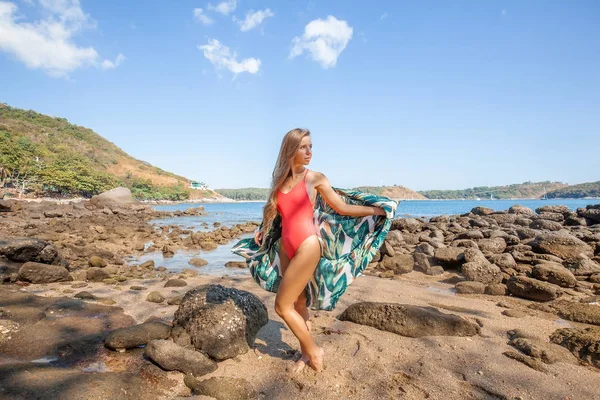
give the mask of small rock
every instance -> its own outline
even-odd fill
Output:
[[[213,361],[204,354],[200,352],[182,347],[169,340],[152,340],[147,345],[145,351],[145,355],[166,370],[171,371],[176,370],[188,374],[192,374],[195,376],[202,376],[217,370],[217,363]]]
[[[187,282],[186,281],[182,279],[174,278],[175,279],[170,279],[165,283],[164,287],[182,287],[187,286]]]
[[[193,257],[195,258],[190,259],[188,263],[190,265],[197,266],[195,267],[200,267],[204,266],[208,264],[208,261],[198,257]]]
[[[106,266],[107,264],[107,262],[102,258],[98,256],[93,256],[89,258],[88,263],[90,267],[97,268],[101,268]]]
[[[505,296],[508,292],[508,290],[505,284],[500,283],[496,284],[486,285],[484,293],[488,295],[501,296]]]
[[[139,291],[143,290],[147,290],[147,288],[143,286],[138,286],[134,285],[129,288],[131,290]]]
[[[18,269],[18,276],[20,280],[36,284],[67,281],[73,280],[68,270],[62,266],[44,264],[36,262],[26,262]]]
[[[139,265],[139,268],[144,269],[150,269],[150,270],[154,269],[155,265],[155,264],[154,260],[148,260],[143,263]]]
[[[106,347],[113,350],[120,349],[126,349],[138,347],[142,345],[145,345],[152,340],[169,338],[171,332],[171,328],[169,325],[156,321],[152,321],[141,324],[114,330],[108,334],[104,343]]]
[[[514,276],[507,280],[507,287],[510,293],[518,297],[539,301],[547,301],[554,300],[562,294],[560,287],[549,283],[522,276]]]
[[[480,282],[470,281],[465,281],[461,282],[458,282],[455,286],[457,293],[462,294],[483,294],[485,290],[486,285]]]
[[[184,295],[178,295],[169,299],[167,302],[168,305],[180,305],[182,301]]]
[[[82,291],[73,296],[76,298],[83,300],[97,300],[97,297],[90,293],[86,291]]]
[[[152,291],[154,292],[150,292],[147,296],[146,301],[156,303],[160,303],[164,302],[165,298],[162,294],[156,291]]]
[[[87,281],[94,282],[101,282],[106,279],[109,279],[110,277],[103,269],[99,268],[89,268],[86,272],[86,277]]]
[[[244,379],[225,377],[214,377],[201,381],[190,375],[186,375],[183,382],[191,389],[194,395],[202,395],[212,397],[218,400],[240,400],[253,399],[257,398],[257,394],[250,383]]]
[[[528,313],[521,310],[513,309],[507,309],[502,312],[503,315],[513,318],[521,318],[525,317],[529,315]]]
[[[242,261],[230,261],[225,264],[225,267],[230,268],[246,268],[247,266],[246,262]]]

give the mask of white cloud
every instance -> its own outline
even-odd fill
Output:
[[[274,13],[268,8],[267,9],[254,12],[253,9],[247,12],[244,20],[239,20],[234,17],[234,19],[240,26],[240,31],[244,32],[248,31],[260,25],[266,18],[273,17]]]
[[[92,66],[106,69],[115,67],[125,59],[121,53],[115,61],[103,60],[93,47],[81,47],[73,42],[73,37],[81,30],[85,28],[95,28],[96,22],[83,12],[78,0],[38,0],[46,17],[34,22],[24,22],[22,16],[17,13],[18,8],[13,2],[0,1],[0,51],[6,52],[25,64],[30,69],[42,69],[52,76],[64,76],[76,69],[85,66]]]
[[[380,17],[380,20],[382,20],[388,17],[389,14],[387,12],[383,13]]]
[[[328,16],[326,20],[320,19],[313,20],[306,25],[304,33],[301,37],[295,37],[292,42],[292,49],[288,58],[293,58],[307,51],[313,60],[321,64],[322,67],[326,69],[335,66],[338,58],[340,54],[345,48],[352,37],[353,32],[353,28],[348,25],[346,21],[339,20],[332,16]]]
[[[205,11],[201,8],[195,8],[193,11],[195,18],[201,22],[205,25],[208,25],[213,23],[214,21],[203,12]]]
[[[219,3],[215,6],[213,6],[210,2],[207,6],[207,9],[211,11],[215,11],[224,15],[228,15],[236,9],[237,5],[237,1],[235,0],[227,0]]]
[[[199,50],[203,51],[205,57],[218,69],[226,68],[227,69],[236,75],[243,72],[254,74],[258,72],[261,63],[259,59],[253,58],[249,58],[238,61],[236,52],[232,53],[229,48],[225,46],[215,39],[210,39],[207,45],[198,46]]]
[[[119,53],[114,62],[109,60],[104,60],[100,66],[104,69],[112,69],[117,67],[125,60],[125,56],[123,54]]]

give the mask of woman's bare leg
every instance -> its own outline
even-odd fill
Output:
[[[316,345],[307,327],[305,320],[296,309],[295,305],[312,276],[320,258],[320,245],[317,236],[313,235],[305,240],[297,250],[295,255],[289,263],[283,276],[275,301],[275,310],[278,314],[286,323],[290,329],[299,340],[303,353],[308,356],[312,368],[318,371],[322,370],[323,356],[323,350]]]

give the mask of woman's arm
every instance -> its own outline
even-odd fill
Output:
[[[358,217],[372,215],[386,215],[386,212],[382,208],[369,206],[352,205],[345,202],[333,189],[327,178],[324,174],[316,172],[316,180],[315,189],[322,195],[325,200],[338,214],[342,215]]]

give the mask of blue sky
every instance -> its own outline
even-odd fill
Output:
[[[600,180],[600,3],[596,1],[346,1],[176,1],[0,0],[0,100],[13,106],[67,118],[70,122],[91,128],[133,156],[189,178],[205,181],[212,187],[267,187],[283,134],[294,127],[310,128],[315,151],[310,168],[324,172],[335,187],[399,184],[416,190],[461,188],[555,179],[572,184]]]

